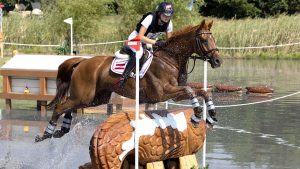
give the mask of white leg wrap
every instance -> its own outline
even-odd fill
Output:
[[[72,120],[73,119],[65,118],[64,118],[63,122],[66,123],[71,124]]]
[[[209,115],[207,118],[207,122],[208,121],[213,125],[217,123],[217,122],[213,120]]]
[[[206,104],[209,111],[210,110],[215,109],[215,107],[213,103],[214,102],[210,100],[210,102],[209,100]]]
[[[193,121],[197,122],[197,123],[201,121],[202,120],[194,115],[192,115],[191,118]]]
[[[67,128],[69,129],[71,126],[72,119],[66,118],[64,118],[63,122],[62,127]]]
[[[207,107],[209,109],[207,110],[211,110],[215,109],[215,106],[214,105],[211,105]]]
[[[49,124],[48,125],[45,131],[51,134],[53,134],[54,131],[56,126]]]
[[[213,105],[213,100],[212,102],[211,100],[207,102],[206,105],[208,106]]]
[[[192,106],[195,107],[200,107],[200,106],[199,102],[197,98],[193,98],[192,101]]]

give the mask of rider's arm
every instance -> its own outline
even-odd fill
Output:
[[[147,30],[147,28],[142,25],[139,32],[139,35],[142,42],[150,44],[155,44],[156,40],[153,40],[145,36],[144,36]]]
[[[172,32],[166,32],[166,39],[169,40],[167,39],[171,38],[172,34]]]

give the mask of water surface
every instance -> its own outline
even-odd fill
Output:
[[[294,169],[300,168],[300,107],[299,103],[300,99],[300,94],[271,102],[238,107],[218,108],[218,114],[219,124],[207,133],[207,163],[211,169]],[[0,114],[0,168],[11,169],[51,169],[55,168],[60,169],[74,169],[83,164],[90,161],[88,149],[90,139],[96,126],[108,116],[93,114],[81,116],[78,115],[74,122],[75,126],[72,131],[61,139],[50,139],[37,144],[33,143],[34,136],[42,131],[50,118],[44,119],[39,116],[39,112],[31,110],[14,110],[8,115],[3,108]],[[235,60],[231,59],[224,61],[224,65],[220,68],[215,70],[209,68],[208,81],[211,84],[219,84],[238,85],[243,87],[250,86],[266,85],[274,88],[275,92],[271,97],[258,97],[246,95],[245,92],[240,96],[225,94],[212,94],[216,106],[233,105],[261,101],[280,97],[300,91],[300,61],[284,60]],[[202,81],[203,71],[203,63],[198,62],[194,71],[189,78],[189,81]],[[201,163],[202,157],[202,150],[197,155],[199,163]],[[169,106],[175,109],[177,106]]]

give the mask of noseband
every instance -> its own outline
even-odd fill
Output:
[[[201,40],[199,36],[200,35],[204,34],[208,34],[212,35],[212,33],[210,32],[202,32],[196,31],[196,37],[195,35],[196,45],[197,45],[196,48],[196,53],[200,56],[196,56],[196,59],[208,60],[212,57],[212,55],[215,51],[219,51],[218,48],[213,48],[207,51],[206,52],[204,46],[206,42],[207,43],[209,43],[205,40]],[[211,54],[210,56],[208,55]]]

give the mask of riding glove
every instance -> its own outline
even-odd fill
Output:
[[[157,40],[159,41],[156,41],[155,45],[159,47],[161,47],[161,48],[166,46],[166,42],[161,40]]]

